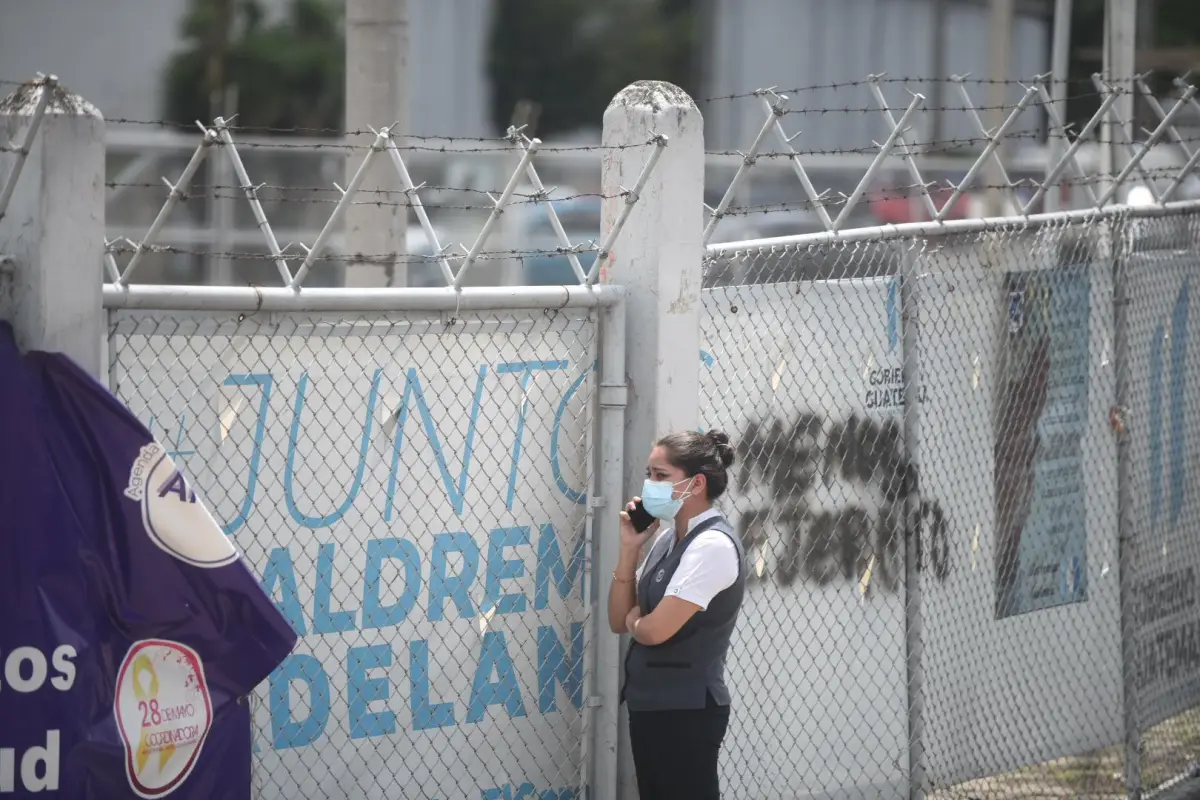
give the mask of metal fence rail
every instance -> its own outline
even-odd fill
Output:
[[[706,263],[704,423],[738,431],[742,469],[726,504],[751,555],[753,587],[730,667],[740,706],[722,768],[732,797],[909,796],[910,786],[930,797],[1133,797],[1180,782],[1200,759],[1196,722],[1195,575],[1200,549],[1193,534],[1200,518],[1188,481],[1195,459],[1189,410],[1200,374],[1188,349],[1190,281],[1199,273],[1200,207],[1167,213],[1125,208],[1042,219],[978,221],[965,233],[881,232],[862,241],[821,234],[770,243],[712,246]]]

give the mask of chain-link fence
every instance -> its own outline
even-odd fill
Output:
[[[1197,607],[1196,575],[1200,560],[1200,513],[1194,493],[1200,466],[1196,427],[1196,398],[1200,389],[1200,374],[1195,344],[1189,349],[1189,286],[1197,274],[1196,244],[1200,242],[1200,218],[1192,217],[1131,223],[1129,230],[1135,244],[1142,244],[1122,266],[1122,289],[1118,296],[1126,309],[1127,353],[1124,404],[1128,409],[1127,477],[1122,494],[1121,532],[1131,543],[1126,646],[1133,650],[1131,685],[1142,785],[1150,789],[1176,782],[1182,775],[1200,776],[1200,717],[1195,710],[1200,697],[1200,611]]]
[[[1200,216],[1184,215],[998,227],[968,235],[841,241],[741,250],[714,248],[706,262],[702,421],[737,434],[742,465],[726,504],[750,555],[752,585],[729,664],[737,704],[721,767],[728,797],[908,797],[911,781],[933,797],[1123,797],[1178,781],[1200,757],[1200,722],[1192,710],[1200,683],[1195,574],[1199,558],[1191,406],[1200,376],[1188,351],[1189,281],[1199,268]]]
[[[511,797],[528,782],[538,797],[576,798],[586,760],[583,700],[591,677],[583,661],[593,622],[586,610],[590,533],[585,501],[593,477],[590,436],[595,338],[594,310],[544,312],[343,318],[273,314],[242,316],[114,313],[110,333],[111,387],[171,450],[302,638],[300,645],[255,696],[255,797],[272,798]]]
[[[1189,401],[1200,386],[1188,344],[1190,284],[1200,238],[1194,152],[1175,119],[1200,107],[1188,85],[1145,143],[1124,142],[1125,167],[1097,173],[1082,155],[1089,132],[1127,125],[1129,91],[1096,78],[1100,109],[1069,142],[1044,79],[1027,87],[996,130],[981,129],[982,152],[946,187],[920,171],[909,132],[924,100],[890,107],[879,75],[865,83],[889,134],[851,192],[818,191],[780,122],[788,97],[760,89],[766,118],[702,229],[680,209],[702,202],[703,123],[687,95],[655,81],[628,87],[605,114],[601,182],[584,235],[566,225],[531,161],[541,143],[512,128],[506,142],[517,164],[470,247],[449,248],[426,215],[396,137],[381,131],[359,165],[391,163],[430,247],[420,259],[434,289],[325,289],[316,275],[333,261],[398,265],[393,248],[341,258],[332,243],[359,187],[334,190],[331,213],[310,245],[281,244],[225,121],[210,126],[143,237],[105,242],[103,309],[63,303],[60,286],[82,285],[102,232],[79,187],[104,183],[99,125],[67,125],[83,104],[56,98],[42,162],[74,166],[25,185],[4,222],[15,230],[56,227],[55,237],[11,236],[7,308],[35,344],[87,354],[107,319],[109,383],[183,468],[302,640],[254,696],[254,796],[264,798],[623,798],[632,792],[619,729],[619,644],[592,610],[615,564],[616,506],[638,482],[640,448],[697,411],[692,357],[701,348],[700,424],[729,430],[741,458],[725,508],[745,542],[752,581],[728,665],[735,710],[721,758],[728,798],[1164,797],[1193,788],[1200,743],[1195,474],[1200,464]],[[278,272],[281,285],[162,286],[130,281],[149,257],[172,252],[163,227],[208,154],[227,159],[265,249],[240,255]],[[754,162],[775,155],[795,169],[813,224],[778,240],[709,245],[697,311],[699,248],[726,238],[722,223],[755,210],[732,205]],[[1061,149],[1028,180],[1004,166],[997,145],[1026,108],[1044,105]],[[500,259],[554,258],[548,286],[474,286],[469,273]],[[538,205],[552,235],[516,253],[486,249],[507,210]],[[896,217],[885,170],[904,168]],[[852,215],[866,201],[872,208],[880,229]],[[1179,153],[1153,149],[1168,134]],[[781,151],[760,150],[773,130]]]

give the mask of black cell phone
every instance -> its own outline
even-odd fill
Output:
[[[638,533],[642,533],[652,525],[657,519],[647,511],[641,501],[637,500],[633,510],[627,512],[635,529]]]

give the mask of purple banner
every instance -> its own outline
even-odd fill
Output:
[[[251,724],[248,694],[293,650],[297,637],[164,448],[122,404],[64,356],[42,353],[19,354],[8,325],[0,323],[0,650],[0,796],[96,800],[123,797],[236,800],[250,797]]]

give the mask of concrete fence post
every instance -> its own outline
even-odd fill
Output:
[[[11,321],[20,348],[63,352],[107,385],[104,353],[106,330],[101,288],[105,222],[105,124],[100,112],[84,99],[69,92],[50,77],[27,83],[0,101],[0,142],[11,144],[19,152],[0,157],[0,176],[10,176],[15,167],[20,169],[10,201],[0,215],[0,319]],[[22,164],[20,150],[32,125],[39,125]],[[37,113],[44,98],[44,114]]]
[[[346,4],[346,107],[345,124],[348,131],[358,131],[345,139],[354,148],[347,150],[345,181],[349,182],[361,165],[375,137],[362,131],[390,126],[397,146],[404,147],[404,135],[409,133],[410,78],[408,68],[410,33],[408,0],[350,0]],[[354,201],[346,210],[344,251],[349,258],[345,268],[344,283],[348,288],[407,287],[408,269],[406,238],[410,198],[402,193],[404,189],[399,174],[384,154],[373,161]]]
[[[699,427],[699,365],[703,242],[704,150],[702,114],[688,93],[666,82],[644,81],[630,85],[615,97],[604,114],[602,145],[603,232],[612,228],[626,202],[636,201],[617,246],[601,270],[600,281],[625,286],[625,426],[623,442],[601,442],[601,447],[623,447],[624,497],[603,497],[595,583],[600,601],[597,609],[602,615],[617,556],[619,510],[624,501],[639,489],[653,440],[669,431]],[[600,703],[595,719],[593,797],[604,800],[637,798],[625,708],[618,705],[624,643],[610,633],[605,620],[597,641],[597,691]],[[668,141],[655,170],[636,198],[629,195],[659,135]],[[611,396],[614,387],[601,387]]]

